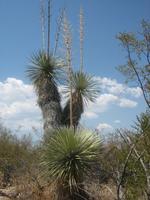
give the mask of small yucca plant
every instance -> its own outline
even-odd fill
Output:
[[[58,181],[58,187],[61,184],[65,194],[67,192],[71,199],[77,199],[77,196],[85,196],[83,185],[84,178],[91,170],[93,165],[96,164],[99,155],[100,145],[100,141],[98,137],[86,131],[79,131],[75,133],[73,129],[62,128],[62,129],[56,131],[50,138],[50,139],[45,146],[43,151],[42,162],[43,168],[46,169],[46,176],[53,178]]]

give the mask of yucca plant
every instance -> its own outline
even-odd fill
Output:
[[[36,54],[34,54],[31,58],[31,64],[28,68],[27,71],[27,75],[31,80],[35,88],[38,98],[38,104],[42,111],[44,124],[44,131],[46,132],[55,128],[58,128],[61,123],[61,115],[62,111],[61,110],[60,99],[60,95],[59,95],[57,86],[56,81],[60,72],[62,64],[56,59],[51,55],[47,55],[47,53],[41,51]]]
[[[55,131],[53,135],[50,138],[46,145],[44,146],[42,158],[42,163],[43,169],[46,169],[45,173],[46,177],[50,177],[57,181],[57,185],[62,196],[67,194],[69,199],[87,199],[87,194],[84,190],[83,183],[84,179],[89,172],[91,172],[92,166],[97,163],[97,159],[99,155],[100,149],[100,139],[96,136],[88,131],[78,130],[75,134],[74,129],[64,128]],[[60,190],[61,187],[61,192]]]
[[[94,77],[85,73],[80,71],[81,72],[77,72],[73,73],[72,78],[72,92],[73,90],[72,97],[72,110],[73,126],[76,127],[78,126],[81,116],[84,111],[84,107],[89,101],[94,102],[99,92],[98,85],[97,87],[97,83],[94,79]],[[69,126],[70,124],[70,114],[69,116],[70,110],[70,100],[68,100],[63,110],[62,117],[62,124],[66,126]],[[70,87],[66,86],[65,92],[68,93],[69,89],[69,88]]]

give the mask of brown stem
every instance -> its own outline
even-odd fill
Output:
[[[150,104],[146,96],[146,95],[143,84],[142,83],[141,79],[132,61],[130,53],[129,45],[127,43],[127,49],[129,61],[134,71],[138,81],[140,85],[140,87],[142,91],[144,99],[146,103],[150,110]]]
[[[127,155],[124,165],[123,170],[121,176],[121,177],[117,190],[117,196],[118,200],[121,200],[120,195],[120,189],[122,185],[125,175],[128,162],[129,159],[134,149],[134,143],[130,148],[130,150],[128,154]]]

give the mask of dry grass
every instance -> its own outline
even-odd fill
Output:
[[[6,200],[10,199],[21,200],[55,200],[57,199],[57,195],[56,184],[54,183],[46,183],[42,180],[37,178],[37,180],[34,180],[29,174],[21,177],[20,177],[14,181],[15,186],[7,188],[3,190],[6,194],[8,194],[13,197],[11,198],[3,198],[5,197],[0,198],[0,200]],[[112,190],[115,195],[115,190],[114,186],[110,183],[107,185],[100,185],[97,183],[88,183],[85,188],[86,190],[89,194],[91,198],[91,200],[114,200],[113,195],[109,190],[108,187]]]
[[[101,185],[97,182],[93,182],[88,184],[87,184],[86,188],[91,197],[95,198],[93,199],[96,200],[115,200],[116,198],[116,190],[115,186],[111,182],[106,185],[107,184],[101,184]]]
[[[44,181],[40,178],[34,179],[32,175],[27,174],[27,175],[22,176],[13,181],[13,186],[5,188],[6,189],[0,189],[0,200],[49,200],[58,200],[58,194],[57,190],[56,183],[48,183]],[[99,184],[97,181],[93,182],[86,183],[85,189],[86,191],[89,195],[91,197],[90,200],[116,200],[116,188],[113,182],[109,181],[109,183],[105,184]],[[62,197],[60,197],[59,200],[70,200],[70,199]],[[1,196],[1,191],[5,193],[6,195],[7,196]],[[142,197],[138,199],[142,200]]]

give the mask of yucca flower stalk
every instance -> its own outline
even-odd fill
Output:
[[[86,176],[91,172],[92,166],[96,164],[99,156],[101,143],[99,137],[87,131],[83,130],[78,130],[75,134],[74,129],[68,128],[62,128],[55,131],[53,135],[50,138],[47,143],[44,147],[42,157],[42,165],[45,170],[45,176],[52,178],[57,181],[58,187],[62,189],[64,193],[68,192],[69,199],[81,199],[87,195],[85,191],[84,192],[83,182]]]
[[[83,50],[84,36],[84,15],[82,7],[80,7],[80,15],[79,13],[80,25],[79,31],[80,37],[80,70],[82,73],[83,69]]]
[[[38,100],[38,104],[41,109],[43,116],[44,125],[44,129],[45,133],[48,131],[52,130],[59,127],[61,124],[61,116],[62,110],[61,112],[60,97],[56,82],[57,80],[63,65],[63,63],[57,60],[57,59],[50,55],[48,55],[48,57],[46,52],[41,51],[36,54],[34,54],[31,58],[31,63],[27,70],[27,75],[31,80],[35,88],[37,94]]]
[[[46,23],[45,17],[46,19],[45,13],[46,15],[44,0],[40,0],[40,13],[41,17],[40,15],[41,19],[41,25],[42,39],[42,48],[44,52],[46,46],[45,33],[45,21]]]
[[[63,23],[63,36],[64,44],[66,52],[65,51],[66,55],[67,71],[67,79],[69,88],[68,92],[69,91],[70,102],[69,103],[69,116],[70,114],[69,121],[69,126],[72,127],[73,125],[73,106],[72,99],[73,101],[72,90],[72,71],[73,73],[72,66],[72,40],[71,27],[69,22],[66,16],[64,16]]]
[[[78,126],[81,116],[84,111],[85,106],[89,103],[87,102],[94,102],[98,95],[99,91],[97,82],[94,78],[94,77],[83,72],[80,71],[78,72],[73,73],[72,78],[72,110],[73,126],[76,128]],[[69,112],[70,114],[70,106],[69,108],[70,103],[70,99],[69,99],[66,104],[63,110],[62,117],[62,124],[66,126],[69,126],[70,117]],[[68,86],[67,85],[65,91],[67,95],[69,90]]]
[[[47,56],[49,56],[50,52],[51,43],[50,39],[51,41],[51,36],[50,38],[51,34],[51,5],[52,7],[51,3],[52,5],[52,0],[48,0],[47,4],[48,2],[48,14],[47,18],[48,16],[47,24],[48,22],[47,26],[48,30],[47,31]]]

